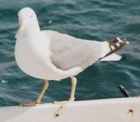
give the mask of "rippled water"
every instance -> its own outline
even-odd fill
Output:
[[[0,0],[0,106],[15,105],[22,102],[35,99],[42,84],[40,80],[32,78],[24,74],[17,66],[15,62],[14,56],[15,34],[18,27],[16,14],[18,10],[26,6],[32,7],[37,13],[39,18],[40,24],[42,29],[51,29],[70,34],[77,37],[88,39],[96,39],[100,41],[108,39],[108,40],[116,36],[119,36],[123,38],[127,38],[131,44],[128,48],[124,49],[121,53],[123,55],[123,59],[119,62],[99,63],[90,67],[84,72],[78,75],[78,86],[76,96],[77,100],[96,99],[106,98],[123,97],[118,87],[121,83],[127,88],[131,96],[136,96],[140,95],[140,47],[140,1],[138,0],[71,0],[15,0],[10,1],[6,0]],[[70,91],[70,83],[68,79],[61,82],[56,82],[54,81],[50,82],[50,86],[47,94],[45,97],[45,101],[48,102],[56,100],[63,100],[68,98]]]

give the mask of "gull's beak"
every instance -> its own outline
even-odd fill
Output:
[[[23,24],[19,27],[18,32],[20,32],[24,31],[25,28]]]

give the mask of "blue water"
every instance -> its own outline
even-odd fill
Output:
[[[78,75],[78,85],[76,93],[76,100],[99,99],[106,98],[110,98],[123,97],[123,96],[118,87],[121,84],[125,86],[129,92],[131,96],[140,96],[140,0],[29,0],[11,0],[13,1],[5,0],[0,0],[0,106],[16,105],[20,103],[35,99],[42,86],[43,81],[28,76],[21,71],[18,67],[15,61],[14,55],[15,37],[14,37],[18,27],[17,14],[18,10],[26,6],[32,7],[37,13],[39,18],[41,29],[51,29],[70,34],[77,37],[88,39],[95,39],[101,41],[105,40],[109,40],[117,36],[128,39],[131,43],[128,47],[121,51],[121,55],[124,56],[122,60],[118,62],[99,63],[92,66],[82,73]],[[61,82],[50,81],[50,86],[48,91],[44,99],[44,102],[50,102],[60,100],[64,100],[68,99],[70,92],[70,83],[68,79]]]

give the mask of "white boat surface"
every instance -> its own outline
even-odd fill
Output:
[[[36,107],[25,107],[19,106],[5,107],[1,107],[0,110],[0,122],[140,122],[140,97],[132,97],[128,98],[119,98],[105,99],[97,100],[79,101],[64,103],[65,104],[59,103],[54,103],[56,104],[51,103],[47,103],[35,106]]]

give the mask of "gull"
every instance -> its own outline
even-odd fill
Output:
[[[74,101],[75,99],[75,94],[77,82],[76,76],[90,66],[94,64],[99,61],[117,61],[121,59],[121,56],[114,53],[129,43],[128,42],[120,39],[119,37],[114,38],[112,41],[103,41],[89,40],[77,38],[67,34],[51,30],[41,30],[39,24],[37,16],[35,12],[32,8],[28,7],[26,7],[21,9],[18,13],[19,28],[16,34],[15,57],[17,64],[24,73],[33,77],[44,80],[44,84],[43,88],[41,92],[35,101],[30,103],[26,103],[23,105],[34,105],[41,104],[42,102],[43,97],[49,85],[48,81],[51,80],[60,81],[63,79],[70,78],[72,86],[69,101]]]

